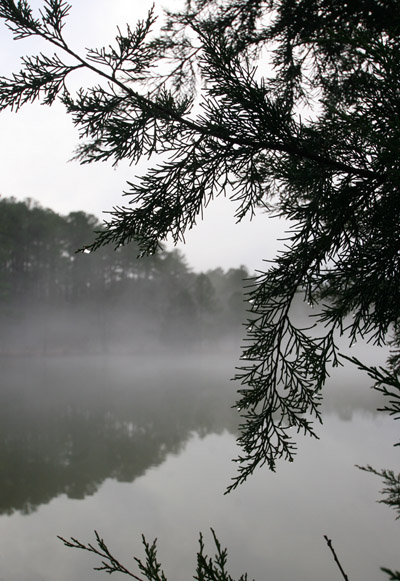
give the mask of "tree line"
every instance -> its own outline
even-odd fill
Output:
[[[177,250],[168,251],[164,248],[152,256],[137,258],[139,251],[135,245],[121,246],[115,250],[108,246],[95,253],[77,252],[94,238],[93,232],[100,230],[102,226],[96,217],[80,211],[62,216],[30,199],[19,201],[12,198],[3,198],[0,202],[0,317],[1,323],[0,352],[4,354],[21,353],[61,354],[73,352],[136,351],[151,347],[182,346],[207,348],[208,344],[226,346],[230,336],[237,335],[245,309],[243,281],[250,276],[245,267],[224,270],[220,268],[197,274],[190,268],[181,252]]]

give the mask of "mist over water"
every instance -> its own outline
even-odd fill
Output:
[[[3,383],[1,394],[1,465],[7,469],[0,483],[0,512],[11,513],[17,510],[27,514],[60,494],[79,499],[94,493],[106,478],[115,478],[120,481],[130,482],[144,474],[148,468],[161,464],[169,453],[178,453],[193,434],[221,433],[225,429],[235,434],[237,419],[231,407],[234,401],[228,378],[233,369],[227,363],[215,357],[193,356],[188,357],[154,356],[150,355],[138,357],[114,356],[101,356],[9,359],[2,361]]]
[[[181,580],[193,576],[199,530],[203,531],[212,551],[210,527],[214,527],[222,543],[229,548],[232,573],[238,574],[246,570],[256,578],[337,579],[338,574],[323,540],[323,533],[332,537],[351,578],[379,579],[379,565],[395,567],[398,550],[398,530],[391,510],[376,503],[380,482],[356,469],[353,464],[372,464],[378,468],[395,466],[396,454],[392,446],[397,437],[394,421],[375,411],[382,402],[362,375],[353,369],[336,370],[325,389],[324,424],[317,429],[321,440],[299,439],[299,454],[294,464],[279,465],[276,475],[263,468],[238,490],[225,497],[223,493],[235,471],[236,439],[239,418],[234,405],[236,382],[230,382],[239,353],[206,353],[202,352],[130,355],[33,357],[3,357],[0,400],[1,428],[0,533],[4,549],[0,561],[4,580],[47,579],[98,579],[102,573],[90,570],[97,563],[88,555],[64,548],[55,535],[76,537],[83,541],[93,540],[93,530],[97,529],[115,551],[130,566],[132,553],[141,556],[140,535],[159,539],[160,557],[170,578]]]
[[[238,424],[241,420],[235,405],[239,383],[230,381],[240,363],[240,345],[244,337],[246,268],[193,273],[180,253],[166,251],[140,262],[132,249],[75,255],[76,248],[83,245],[96,222],[81,212],[63,218],[34,205],[0,200],[0,226],[3,254],[0,261],[0,581],[98,580],[103,573],[91,570],[100,564],[85,553],[64,548],[57,535],[93,542],[95,528],[127,567],[134,567],[132,555],[142,556],[141,535],[158,540],[159,556],[169,580],[184,581],[193,576],[199,531],[203,532],[211,553],[213,549],[209,528],[213,526],[223,546],[228,546],[230,570],[235,577],[248,570],[250,579],[338,580],[339,573],[322,535],[331,537],[350,579],[373,581],[382,577],[380,566],[398,568],[399,531],[393,511],[374,502],[379,498],[380,480],[355,468],[355,464],[394,469],[398,463],[396,422],[376,410],[383,403],[367,377],[349,365],[332,370],[324,390],[323,425],[315,427],[320,441],[298,436],[298,456],[293,464],[278,463],[277,474],[262,468],[239,489],[224,497],[224,492],[236,470]],[[388,353],[364,344],[349,348],[343,340],[340,349],[370,363],[383,364]],[[301,300],[293,306],[300,325],[310,313]]]

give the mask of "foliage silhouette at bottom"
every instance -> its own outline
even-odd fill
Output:
[[[99,535],[95,530],[96,545],[89,543],[85,545],[73,537],[69,540],[62,537],[58,537],[67,547],[81,549],[92,553],[101,558],[101,565],[94,568],[95,570],[104,571],[110,574],[117,572],[127,575],[139,581],[146,579],[150,581],[167,581],[165,574],[161,567],[161,563],[157,559],[157,540],[155,539],[151,544],[147,542],[146,538],[142,535],[142,540],[146,557],[144,561],[137,557],[134,557],[142,577],[129,570],[113,555],[105,542]],[[215,557],[209,557],[205,552],[203,537],[200,532],[199,545],[199,550],[197,554],[197,560],[196,573],[194,577],[197,581],[233,581],[233,579],[226,569],[227,561],[227,549],[222,547],[213,529],[211,530],[216,549]],[[238,581],[247,581],[247,572],[239,577]]]
[[[145,561],[135,556],[134,559],[139,570],[139,574],[134,573],[124,566],[113,554],[104,540],[100,537],[99,532],[95,531],[96,544],[84,544],[72,536],[69,540],[59,536],[58,537],[67,547],[85,550],[101,558],[101,564],[93,570],[104,571],[109,574],[120,573],[127,575],[139,581],[167,581],[167,578],[157,557],[157,538],[150,544],[142,534],[142,541],[145,551]],[[197,556],[196,572],[193,578],[198,581],[234,581],[233,577],[227,572],[227,559],[228,553],[227,548],[222,548],[214,530],[210,528],[216,548],[215,556],[209,557],[205,552],[205,547],[202,532],[199,538],[199,549]],[[342,577],[347,581],[349,579],[333,546],[331,539],[324,534],[324,538]],[[400,573],[381,566],[381,571],[387,574],[390,581],[400,581]],[[236,581],[248,581],[248,573],[243,573]],[[374,472],[368,468],[361,469]]]

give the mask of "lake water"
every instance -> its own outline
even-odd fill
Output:
[[[105,573],[92,571],[99,562],[88,553],[65,548],[56,535],[93,543],[95,528],[127,567],[135,570],[132,554],[142,557],[141,533],[151,542],[157,536],[160,558],[169,581],[184,581],[193,577],[199,532],[203,532],[208,552],[214,554],[210,526],[215,530],[223,546],[228,546],[228,568],[235,578],[247,570],[250,579],[338,581],[341,577],[322,535],[330,537],[350,580],[374,581],[386,578],[379,567],[400,568],[400,527],[393,510],[376,502],[382,484],[378,478],[354,468],[358,464],[398,470],[398,426],[394,420],[375,411],[381,401],[369,387],[369,379],[352,369],[336,370],[325,389],[324,424],[317,429],[321,440],[301,439],[295,463],[280,463],[275,474],[263,468],[237,490],[224,497],[223,493],[235,471],[237,412],[230,407],[235,402],[234,357],[201,355],[176,357],[87,357],[35,359],[23,358],[3,359],[0,398],[0,581],[69,581],[107,578]]]

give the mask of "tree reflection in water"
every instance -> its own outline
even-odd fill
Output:
[[[18,510],[28,513],[63,492],[72,498],[81,498],[94,493],[106,478],[130,482],[143,475],[149,467],[161,464],[168,454],[179,452],[192,433],[196,433],[202,436],[227,430],[235,434],[237,423],[236,414],[229,405],[234,395],[231,383],[226,379],[233,366],[232,360],[216,367],[192,359],[192,364],[140,358],[136,363],[130,358],[117,358],[107,361],[96,358],[75,359],[26,360],[10,361],[3,365],[5,382],[0,395],[0,463],[2,475],[0,482],[0,512],[7,513]],[[132,382],[128,374],[124,377],[124,366],[138,369]]]

